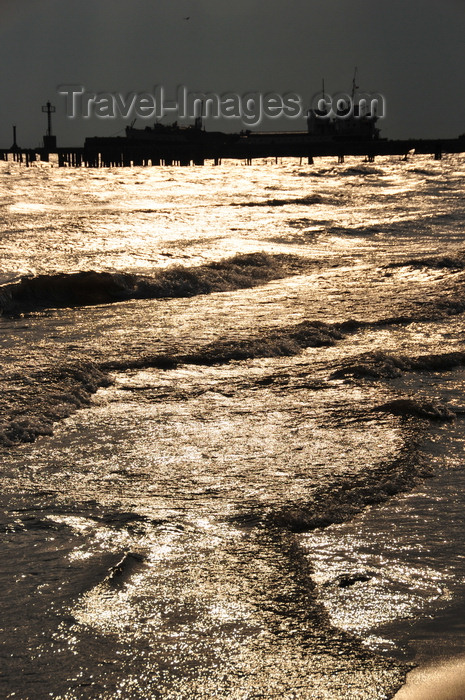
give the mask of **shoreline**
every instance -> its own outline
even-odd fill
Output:
[[[391,700],[459,700],[465,697],[465,655],[447,658],[439,657],[434,661],[419,665],[407,674],[406,682]]]

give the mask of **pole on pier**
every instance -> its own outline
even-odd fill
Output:
[[[42,106],[42,112],[47,114],[47,132],[44,138],[44,149],[49,152],[56,152],[56,137],[52,135],[52,125],[51,116],[56,110],[55,106],[54,106],[48,101],[45,106]]]
[[[45,106],[42,106],[42,111],[43,113],[47,113],[47,136],[52,136],[52,129],[51,114],[55,112],[56,110],[55,106],[51,105],[52,104],[48,101]]]
[[[13,131],[13,143],[9,150],[9,151],[13,153],[13,154],[18,154],[21,150],[17,143],[16,129],[16,125],[12,125]],[[17,160],[16,156],[14,155],[12,160]]]

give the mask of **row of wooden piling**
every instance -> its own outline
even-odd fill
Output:
[[[54,154],[58,167],[86,167],[90,168],[172,166],[203,166],[207,160],[221,166],[223,157],[241,160],[247,165],[252,165],[254,160],[273,159],[277,162],[284,157],[298,157],[301,164],[305,158],[308,164],[314,164],[314,157],[334,156],[341,165],[347,156],[353,155],[363,157],[366,162],[374,163],[376,155],[398,155],[406,158],[416,152],[431,154],[435,160],[441,160],[443,152],[464,153],[465,148],[457,148],[454,141],[454,149],[444,149],[442,144],[433,143],[435,148],[419,150],[413,147],[411,149],[396,147],[396,144],[405,143],[410,146],[412,142],[382,142],[382,146],[378,147],[376,151],[372,148],[365,153],[359,148],[350,148],[339,151],[333,148],[331,153],[320,151],[304,155],[300,153],[282,153],[278,155],[267,153],[257,153],[249,154],[238,151],[225,153],[224,155],[182,154],[137,151],[129,150],[89,150],[84,148],[58,149]],[[0,160],[8,160],[30,166],[38,161],[49,162],[51,153],[42,149],[18,149],[0,150]]]

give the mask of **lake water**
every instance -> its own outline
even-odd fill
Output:
[[[412,664],[427,664],[463,654],[465,591],[464,511],[465,261],[465,157],[449,156],[440,161],[417,155],[407,161],[381,157],[374,163],[321,159],[312,167],[293,160],[185,168],[68,169],[0,162],[0,327],[2,390],[0,394],[2,638],[0,692],[4,698],[105,699],[300,698],[338,700],[393,698]]]

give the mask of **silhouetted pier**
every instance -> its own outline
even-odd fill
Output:
[[[318,157],[334,157],[341,164],[347,156],[359,156],[372,163],[377,156],[392,156],[407,157],[414,154],[428,154],[438,161],[444,154],[465,153],[465,137],[446,140],[422,140],[414,139],[402,140],[336,141],[320,142],[309,139],[306,133],[251,133],[247,135],[226,135],[230,137],[220,142],[214,140],[202,142],[155,142],[131,139],[124,137],[96,137],[86,139],[84,147],[63,148],[57,147],[50,150],[44,148],[24,149],[17,146],[0,150],[0,159],[14,161],[29,166],[38,161],[48,162],[53,152],[59,167],[86,167],[90,168],[146,166],[180,166],[203,165],[207,160],[219,165],[224,159],[235,159],[251,165],[256,160],[293,157],[311,163]]]
[[[388,140],[380,137],[380,131],[377,127],[378,117],[374,109],[357,105],[354,100],[355,80],[354,75],[352,99],[346,106],[338,108],[336,115],[329,113],[326,106],[307,111],[307,131],[275,132],[242,131],[237,133],[204,130],[200,115],[190,126],[157,123],[143,128],[126,127],[124,136],[86,138],[83,147],[58,147],[56,137],[52,132],[52,115],[57,109],[48,101],[41,111],[47,115],[47,130],[41,148],[23,149],[17,143],[16,125],[13,125],[13,143],[10,148],[0,150],[0,159],[13,161],[30,166],[40,161],[47,162],[52,154],[59,167],[76,167],[99,168],[146,166],[202,166],[207,161],[219,165],[225,159],[241,160],[250,166],[254,160],[292,158],[312,164],[317,157],[334,157],[341,164],[347,156],[359,156],[372,163],[377,156],[397,156],[405,158],[414,154],[428,154],[440,161],[443,154],[465,153],[465,133],[455,139],[422,139]]]

